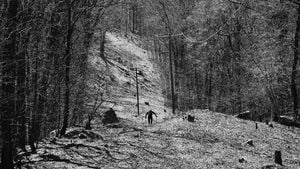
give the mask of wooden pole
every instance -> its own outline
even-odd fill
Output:
[[[137,99],[137,112],[139,116],[139,93],[138,80],[138,70],[136,67],[136,89],[137,95],[136,93]]]

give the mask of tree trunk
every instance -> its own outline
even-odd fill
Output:
[[[170,75],[171,87],[172,103],[172,113],[175,114],[175,99],[174,84],[173,68],[172,50],[172,36],[170,32],[169,37],[169,57],[170,71]]]
[[[38,59],[36,55],[35,57],[35,70],[33,80],[34,78],[33,84],[34,82],[34,108],[33,113],[31,116],[30,127],[29,144],[31,148],[32,153],[36,153],[36,148],[34,144],[37,139],[37,132],[39,132],[38,123],[38,113],[39,115],[38,106],[38,71]],[[39,42],[36,42],[36,44],[37,46]],[[38,46],[35,47],[38,48]]]
[[[135,20],[136,14],[135,10],[135,6],[134,3],[131,7],[132,11],[132,19],[131,17],[132,21],[131,19],[132,25],[132,27],[131,32],[134,33],[135,33]]]
[[[70,71],[71,53],[71,43],[72,33],[71,16],[71,1],[69,0],[67,1],[68,9],[67,13],[68,21],[68,26],[66,43],[65,62],[65,85],[64,104],[64,110],[63,125],[61,130],[60,133],[61,136],[65,135],[66,130],[68,126],[69,111],[70,93]]]
[[[17,138],[18,142],[18,146],[24,151],[26,151],[25,148],[26,142],[25,144],[26,138],[26,104],[25,100],[26,94],[26,89],[25,85],[26,79],[26,56],[27,52],[26,52],[28,41],[28,35],[24,35],[26,36],[24,37],[21,35],[19,38],[19,44],[20,46],[19,53],[16,57],[16,77],[17,89],[16,93],[17,95],[16,104],[17,122],[20,124],[17,126],[18,130]]]
[[[297,11],[297,16],[298,16],[296,28],[294,39],[294,56],[292,69],[291,82],[291,91],[293,98],[293,112],[295,117],[295,121],[297,120],[298,114],[298,99],[297,86],[296,82],[297,74],[297,66],[299,58],[299,42],[300,24],[300,6],[299,4]]]
[[[14,114],[15,108],[14,94],[15,90],[15,81],[14,81],[16,74],[15,75],[16,65],[16,33],[17,17],[18,0],[10,0],[7,12],[7,16],[6,31],[4,36],[6,40],[7,39],[3,47],[3,52],[2,59],[3,63],[2,74],[3,78],[2,79],[2,98],[5,98],[6,101],[1,103],[1,107],[2,119],[1,123],[3,138],[3,143],[1,160],[1,164],[0,168],[10,169],[14,169],[13,158],[13,147],[12,124],[13,119],[12,115]]]

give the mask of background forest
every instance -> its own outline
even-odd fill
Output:
[[[285,114],[293,115],[296,120],[299,109],[299,64],[300,1],[294,0],[238,0],[83,0],[41,0],[37,1],[25,0],[4,0],[0,2],[0,7],[1,95],[2,164],[2,168],[12,168],[16,147],[26,151],[25,145],[29,144],[33,153],[36,151],[37,142],[54,130],[58,130],[57,135],[63,136],[69,126],[89,125],[102,103],[111,101],[110,94],[109,71],[103,71],[103,75],[97,75],[95,68],[88,65],[89,48],[100,38],[99,48],[100,52],[99,57],[106,61],[105,36],[106,32],[121,32],[128,36],[137,36],[147,42],[145,48],[152,51],[156,56],[155,61],[160,68],[165,105],[173,108],[173,113],[195,109],[206,109],[231,115],[250,110],[254,119]]]

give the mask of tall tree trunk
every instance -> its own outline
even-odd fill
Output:
[[[6,41],[3,48],[3,62],[2,77],[3,75],[2,82],[2,98],[5,98],[5,102],[1,102],[1,107],[2,119],[1,123],[3,138],[3,143],[1,160],[1,164],[0,168],[10,169],[14,169],[13,158],[13,147],[12,124],[15,105],[14,97],[15,87],[15,83],[14,78],[15,80],[16,58],[16,32],[18,5],[18,0],[10,0],[7,12],[7,19],[5,37]]]
[[[295,120],[297,120],[298,114],[298,99],[297,86],[296,82],[297,74],[297,66],[299,58],[299,42],[300,24],[300,6],[299,4],[297,11],[297,16],[298,16],[296,28],[294,39],[294,57],[292,69],[291,82],[291,91],[293,98],[293,112],[295,116]]]
[[[25,70],[26,63],[25,52],[21,50],[20,54],[16,55],[16,63],[17,68],[16,73],[17,91],[16,110],[17,116],[17,120],[20,124],[20,126],[18,126],[18,143],[21,149],[24,150],[25,150],[25,144],[26,130],[25,122],[26,124],[25,100],[25,88],[26,68]],[[25,41],[21,40],[20,39],[21,43],[27,44],[29,42],[23,42]],[[25,48],[20,49],[23,50],[25,50]]]
[[[135,9],[135,5],[134,3],[131,7],[132,11],[131,9],[132,13],[132,19],[131,17],[132,21],[131,19],[132,25],[132,27],[131,32],[134,33],[135,33],[135,20],[136,14]]]
[[[36,148],[34,144],[36,142],[37,138],[37,131],[39,134],[39,127],[38,122],[39,124],[38,116],[39,118],[38,103],[39,99],[38,98],[38,59],[36,54],[35,57],[35,68],[33,77],[34,91],[34,100],[33,98],[34,104],[34,109],[32,115],[31,113],[30,127],[29,144],[31,148],[32,153],[36,153]],[[36,49],[38,49],[38,43],[40,42],[36,42]]]
[[[64,104],[64,110],[63,125],[61,130],[60,133],[61,136],[65,135],[66,130],[68,126],[69,111],[70,93],[70,71],[71,53],[71,44],[72,32],[71,13],[71,1],[69,0],[67,2],[68,9],[67,12],[68,21],[67,25],[68,25],[66,44],[65,61],[65,85]]]
[[[170,70],[170,74],[171,88],[172,104],[172,113],[175,114],[175,99],[174,84],[173,68],[172,50],[172,36],[170,32],[169,34],[169,58]]]

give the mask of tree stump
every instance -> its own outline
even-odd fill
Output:
[[[275,159],[275,163],[281,165],[282,165],[282,162],[281,151],[275,151],[274,157]]]

